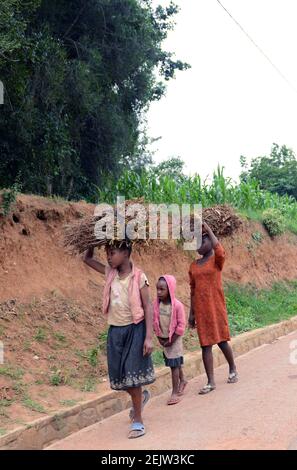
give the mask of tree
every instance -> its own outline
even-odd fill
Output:
[[[5,40],[1,38],[0,78],[4,82],[7,98],[1,109],[0,122],[0,186],[9,186],[19,177],[25,191],[76,198],[87,197],[92,199],[97,187],[104,183],[107,174],[112,178],[117,178],[122,170],[124,162],[139,166],[148,162],[147,157],[143,158],[141,135],[141,122],[150,102],[160,99],[164,95],[166,81],[173,78],[176,70],[185,70],[188,65],[174,58],[171,53],[163,51],[162,44],[168,33],[173,27],[178,8],[171,2],[166,9],[160,6],[154,9],[150,0],[13,0],[3,0],[8,12],[0,20],[9,19],[11,27],[5,29]]]
[[[0,29],[1,33],[0,40],[0,66],[3,66],[9,60],[11,60],[12,55],[20,49],[24,42],[24,38],[27,24],[31,17],[32,13],[36,10],[40,3],[40,0],[1,0],[0,17]]]
[[[269,156],[262,156],[252,159],[250,167],[249,168],[244,157],[241,157],[241,164],[243,171],[241,174],[241,179],[253,178],[259,181],[261,189],[263,189],[283,195],[287,194],[296,198],[297,198],[297,161],[293,150],[284,145],[280,147],[278,144],[274,143],[271,152]]]
[[[184,180],[185,176],[184,171],[184,161],[179,157],[172,157],[163,161],[157,165],[152,166],[152,171],[156,178],[167,176],[171,179],[178,183]]]

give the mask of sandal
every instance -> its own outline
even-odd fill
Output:
[[[171,396],[167,403],[167,405],[173,405],[178,404],[181,400],[181,399],[177,394],[176,396],[172,397],[174,396]]]
[[[145,405],[146,405],[150,398],[150,394],[148,390],[144,390],[142,393],[143,397],[142,406],[142,411]],[[129,415],[130,420],[133,421],[134,417],[134,411],[133,406],[130,410]]]
[[[209,384],[205,385],[199,392],[200,395],[204,395],[207,394],[216,389],[216,387]]]
[[[232,384],[238,382],[238,374],[237,372],[234,372],[230,373],[228,378],[227,383]]]
[[[128,437],[129,439],[133,439],[138,438],[144,435],[145,435],[145,426],[141,423],[137,422],[133,422],[131,426]]]

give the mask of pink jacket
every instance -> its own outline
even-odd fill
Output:
[[[134,324],[139,324],[145,317],[141,297],[139,285],[140,285],[140,279],[142,272],[139,268],[135,267],[132,262],[132,276],[130,281],[128,290],[129,292],[129,300],[132,314],[134,322]],[[103,293],[103,313],[107,315],[110,301],[110,293],[111,285],[117,273],[117,269],[107,267],[107,277],[106,282]]]
[[[172,308],[172,312],[170,325],[169,332],[169,342],[175,332],[179,336],[184,336],[186,325],[186,321],[184,307],[182,303],[177,299],[175,298],[176,280],[174,276],[170,275],[163,275],[167,283],[171,300]],[[157,336],[161,336],[160,323],[160,316],[159,301],[157,298],[154,302],[154,317],[153,324],[154,330]]]

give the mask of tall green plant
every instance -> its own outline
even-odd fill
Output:
[[[195,204],[200,203],[204,207],[227,203],[238,209],[248,213],[250,212],[261,213],[267,209],[273,209],[278,211],[286,222],[286,226],[296,227],[292,221],[296,221],[297,228],[297,201],[292,197],[287,195],[283,196],[261,189],[256,179],[248,179],[237,184],[229,178],[225,177],[223,168],[218,167],[209,183],[202,181],[200,175],[188,176],[181,174],[179,179],[163,174],[159,175],[153,167],[138,173],[125,171],[118,181],[113,181],[105,189],[97,191],[97,200],[115,204],[117,195],[123,196],[127,199],[139,198],[143,197],[145,201],[155,203],[188,203]]]

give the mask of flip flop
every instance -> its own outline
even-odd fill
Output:
[[[208,384],[204,386],[199,392],[200,395],[204,395],[209,393],[214,390],[215,390],[216,387],[211,386],[213,385]]]
[[[178,396],[177,396],[174,398],[172,397],[168,400],[167,405],[173,405],[178,404],[181,400],[182,399]]]
[[[178,395],[178,396],[182,396],[184,393],[186,386],[187,388],[188,382],[183,382],[183,385],[181,389],[179,390]]]
[[[142,407],[142,411],[145,405],[146,405],[150,398],[150,394],[148,390],[143,390],[142,394],[143,396]],[[133,421],[134,417],[134,411],[133,406],[130,410],[129,415],[130,420]]]
[[[144,435],[145,435],[145,426],[141,423],[137,422],[133,422],[131,426],[128,437],[129,439],[133,439],[138,438]]]
[[[238,374],[237,372],[234,372],[230,373],[228,378],[227,383],[232,384],[238,382]]]

